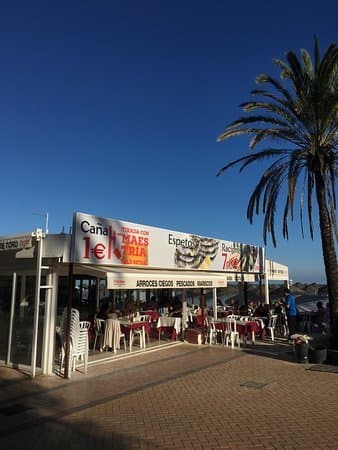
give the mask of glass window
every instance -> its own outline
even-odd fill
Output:
[[[10,360],[13,363],[27,365],[31,365],[34,316],[35,298],[35,276],[28,276],[26,279],[26,288],[24,297],[20,299],[21,298],[17,295],[15,305],[11,351]],[[38,333],[36,366],[41,368],[42,346],[43,324],[44,320],[45,300],[46,292],[43,288],[40,292],[39,313]],[[41,277],[41,285],[46,285],[46,277]],[[17,293],[20,291],[17,288]]]

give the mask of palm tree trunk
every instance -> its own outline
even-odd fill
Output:
[[[338,282],[337,261],[332,226],[327,206],[326,197],[326,192],[324,180],[320,172],[316,172],[315,177],[315,182],[316,194],[319,211],[319,220],[322,244],[323,258],[327,282],[331,327],[331,332],[334,339],[334,344],[338,346]]]

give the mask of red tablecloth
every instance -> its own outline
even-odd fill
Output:
[[[261,333],[261,328],[258,322],[256,321],[249,321],[245,322],[241,321],[236,321],[236,328],[240,336],[244,336],[245,338],[249,335],[253,335],[252,334],[253,331],[256,335]],[[225,320],[221,321],[216,321],[214,322],[215,326],[216,329],[224,331],[225,329]]]
[[[172,340],[176,340],[177,336],[177,333],[174,327],[170,326],[162,326],[157,328],[160,337],[160,333],[171,334],[171,338]]]
[[[218,330],[220,330],[224,331],[225,329],[225,322],[223,321],[214,321],[215,328]]]
[[[142,333],[140,337],[140,347],[145,349],[146,345],[145,338],[145,334],[147,331],[149,326],[151,325],[150,322],[143,321],[131,322],[121,321],[121,326],[122,332],[129,336],[129,345],[130,351],[132,351],[133,331],[134,330],[142,330]]]
[[[254,321],[240,322],[236,321],[236,328],[240,335],[246,337],[254,331],[255,335],[259,334],[261,330],[260,326],[259,326],[258,322]]]
[[[149,332],[151,328],[151,324],[150,322],[142,321],[138,321],[140,322],[121,323],[121,328],[124,333],[129,333],[131,329],[132,330],[136,329],[140,329],[144,328],[145,332]]]
[[[193,320],[193,324],[197,327],[201,327],[202,325],[202,315],[198,315],[196,316],[192,316]],[[208,317],[207,313],[206,315],[205,313],[204,318]]]

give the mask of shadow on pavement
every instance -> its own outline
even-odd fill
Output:
[[[255,345],[248,344],[240,349],[244,352],[252,355],[263,356],[270,358],[291,362],[297,363],[297,361],[294,352],[292,343],[288,343],[286,339],[280,339],[276,338],[275,341],[267,340],[257,340]]]
[[[66,413],[64,419],[61,412],[58,418],[54,415],[48,416],[48,405],[52,404],[61,411],[64,405],[54,388],[49,389],[43,388],[28,376],[13,369],[1,369],[0,382],[1,389],[0,400],[0,440],[1,448],[33,450],[46,449],[77,449],[82,450],[90,448],[100,449],[113,448],[124,450],[130,449],[133,445],[132,440],[112,432],[104,433],[96,427],[89,415],[78,422]]]
[[[74,376],[70,381],[54,377],[38,377],[33,380],[23,374],[12,369],[0,368],[0,433],[1,448],[33,450],[46,449],[99,449],[114,448],[123,450],[137,448],[155,448],[151,437],[144,432],[137,434],[133,431],[133,423],[129,423],[129,413],[120,414],[119,407],[125,405],[137,394],[144,391],[146,397],[154,387],[181,380],[213,366],[218,366],[244,356],[242,352],[234,352],[206,347],[198,348],[188,345],[182,346],[171,353],[167,352],[141,357],[132,364],[127,362],[103,368],[86,376]],[[141,422],[145,419],[139,410],[143,405],[132,404],[132,416]],[[116,406],[118,415],[113,415]]]

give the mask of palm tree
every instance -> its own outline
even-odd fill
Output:
[[[235,165],[240,165],[240,172],[253,163],[272,159],[263,173],[250,198],[247,209],[247,218],[252,224],[254,215],[264,214],[263,237],[265,245],[268,233],[271,237],[273,245],[276,246],[275,225],[275,216],[278,202],[284,192],[283,237],[288,239],[288,220],[293,220],[295,202],[299,203],[301,230],[303,235],[303,202],[305,197],[310,234],[313,240],[313,196],[317,202],[323,257],[327,281],[332,331],[338,343],[338,277],[335,244],[338,239],[336,220],[336,187],[338,151],[338,46],[332,42],[321,59],[316,36],[314,42],[313,60],[307,50],[301,50],[299,59],[293,51],[286,52],[286,62],[277,59],[272,62],[281,70],[281,82],[267,75],[257,76],[256,83],[270,88],[255,89],[250,93],[256,98],[241,105],[244,111],[252,114],[241,118],[229,124],[218,138],[219,142],[235,136],[247,134],[252,136],[249,146],[253,150],[261,141],[269,142],[265,148],[242,157],[220,168],[218,175]]]

